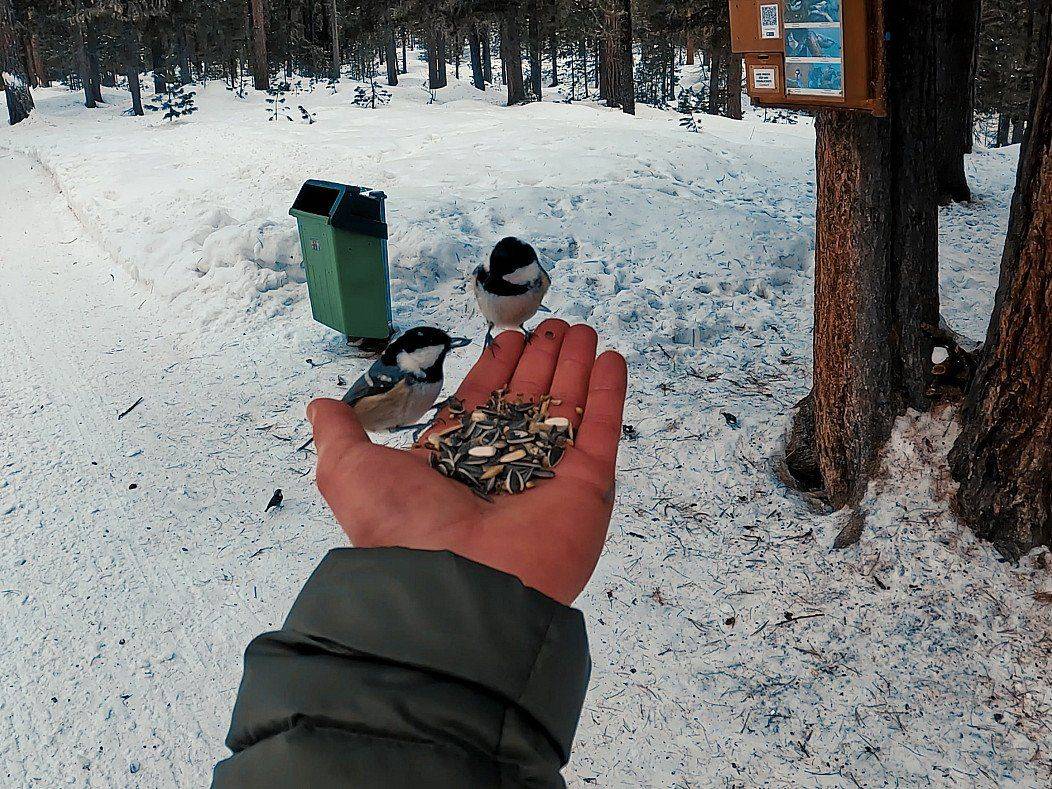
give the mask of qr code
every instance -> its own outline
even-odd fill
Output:
[[[759,6],[760,14],[760,20],[761,38],[768,39],[778,38],[779,32],[779,6],[776,4],[764,4]]]

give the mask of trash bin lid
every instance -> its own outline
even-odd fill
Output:
[[[384,213],[384,202],[386,195],[382,192],[365,190],[360,187],[315,179],[310,179],[304,183],[290,210],[326,217],[333,228],[385,239],[389,236]]]

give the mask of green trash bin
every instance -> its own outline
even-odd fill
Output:
[[[388,234],[384,205],[385,193],[353,186],[312,179],[305,182],[289,212],[297,221],[312,313],[315,320],[347,335],[349,339],[363,338],[388,339],[391,328],[391,311],[387,243]]]

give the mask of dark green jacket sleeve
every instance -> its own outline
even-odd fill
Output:
[[[567,762],[591,668],[582,614],[526,587],[513,577],[451,553],[395,549],[338,549],[329,553],[305,585],[280,631],[263,634],[250,643],[227,742],[234,755],[215,766],[214,787],[414,787],[475,787],[564,786],[558,769]]]

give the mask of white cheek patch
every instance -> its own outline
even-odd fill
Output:
[[[399,367],[407,372],[422,373],[429,368],[434,365],[443,352],[443,346],[435,345],[421,348],[414,351],[403,351],[397,355],[396,361]]]
[[[534,262],[524,267],[518,269],[503,277],[506,282],[519,285],[524,285],[534,281],[540,276],[540,268],[537,262]]]

